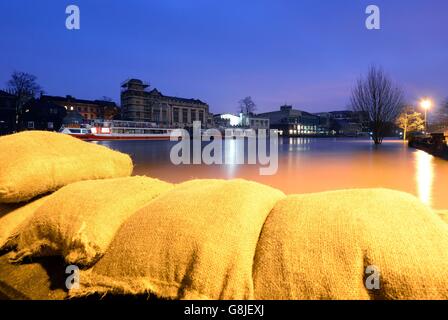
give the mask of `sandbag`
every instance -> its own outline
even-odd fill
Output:
[[[64,134],[42,131],[26,131],[19,133],[0,137],[0,203],[11,203],[27,201],[39,195],[54,191],[70,183],[83,180],[113,178],[130,176],[133,169],[132,159],[127,155],[120,153],[99,145],[82,141]]]
[[[151,293],[160,298],[177,299],[253,299],[252,267],[255,249],[262,226],[268,214],[277,201],[285,196],[281,191],[253,182],[241,180],[193,180],[178,185],[171,191],[159,197],[128,219],[122,226],[103,257],[90,269],[80,273],[80,289],[70,291],[70,297],[78,297],[92,293],[107,294],[140,294]]]
[[[36,200],[29,203],[17,204],[0,204],[0,251],[6,251],[4,250],[9,249],[12,244],[8,242],[16,236],[19,230],[21,225],[27,221],[31,217],[32,217],[37,210],[46,200],[49,197],[47,196]]]
[[[27,224],[23,226],[11,244],[17,248],[17,253],[11,256],[11,261],[19,262],[31,257],[62,255],[67,263],[76,265],[80,267],[86,267],[96,262],[103,254],[120,226],[127,218],[153,199],[172,188],[171,184],[155,179],[137,176],[133,177],[84,181],[74,183],[62,188],[53,194],[37,211]]]
[[[448,226],[432,211],[412,195],[396,191],[380,189],[326,192],[318,194],[290,196],[280,201],[271,212],[263,228],[257,250],[254,265],[255,299],[448,299]]]

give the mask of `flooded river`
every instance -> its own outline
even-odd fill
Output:
[[[221,165],[173,165],[170,160],[170,150],[176,142],[164,141],[123,141],[97,142],[112,148],[130,154],[135,162],[134,174],[145,175],[173,182],[179,182],[194,178],[243,178],[267,184],[282,190],[287,194],[300,193],[308,193],[339,189],[381,187],[401,190],[414,194],[427,204],[437,209],[448,209],[448,161],[436,158],[422,151],[409,148],[401,140],[385,140],[382,146],[376,147],[368,139],[332,138],[286,138],[278,142],[278,172],[271,176],[263,176],[259,174],[260,165],[239,165],[233,162]],[[233,156],[238,148],[238,139],[227,145],[223,144],[222,152],[228,156]]]

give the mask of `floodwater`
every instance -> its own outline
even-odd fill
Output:
[[[382,146],[376,147],[368,139],[342,138],[285,138],[278,141],[278,169],[276,174],[264,176],[258,171],[264,165],[235,164],[234,158],[241,140],[233,140],[227,144],[223,143],[223,165],[184,165],[174,165],[170,160],[170,150],[177,142],[165,141],[107,141],[98,143],[131,155],[135,164],[134,175],[145,175],[172,182],[179,182],[195,178],[242,178],[260,182],[282,190],[287,194],[308,193],[339,189],[380,187],[400,190],[414,194],[428,205],[436,209],[448,209],[448,161],[434,157],[422,151],[410,148],[401,140],[385,140]]]

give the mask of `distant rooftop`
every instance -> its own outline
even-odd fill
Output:
[[[64,96],[66,97],[59,96],[41,95],[41,99],[43,100],[47,100],[65,102],[71,102],[89,104],[99,104],[103,105],[116,106],[116,103],[112,101],[100,100],[94,100],[78,99],[70,95]]]
[[[3,90],[0,90],[0,94],[1,96],[14,97],[14,94],[11,93]]]
[[[188,103],[193,103],[206,105],[206,103],[198,99],[190,98],[183,98],[171,96],[163,95],[160,91],[155,88],[148,93],[151,95],[156,95],[168,100],[181,102]]]
[[[124,88],[128,87],[131,85],[144,86],[142,87],[146,88],[150,86],[150,84],[146,82],[141,81],[143,80],[132,78],[128,78],[130,79],[127,79],[121,83],[121,87]]]
[[[168,100],[175,102],[191,103],[198,104],[207,105],[206,103],[198,99],[190,98],[184,98],[172,96],[163,95],[162,92],[155,88],[150,91],[145,90],[150,86],[149,83],[144,82],[141,80],[132,78],[126,80],[122,82],[121,87],[125,89],[126,92],[126,89],[139,91],[144,90],[148,95],[155,96]]]
[[[282,105],[279,110],[272,111],[268,112],[261,113],[258,115],[263,116],[265,116],[273,114],[297,114],[308,115],[312,116],[314,115],[310,113],[302,110],[296,109],[294,109],[292,105]]]

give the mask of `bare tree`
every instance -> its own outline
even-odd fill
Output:
[[[41,86],[37,82],[37,77],[28,73],[20,72],[16,71],[12,73],[11,78],[7,83],[7,85],[11,92],[16,95],[19,101],[19,104],[24,104],[30,99],[36,97],[42,90]]]
[[[395,86],[391,80],[382,69],[375,66],[371,66],[366,77],[361,77],[352,91],[351,100],[351,106],[354,111],[362,112],[368,116],[371,127],[373,140],[376,145],[382,144],[388,125],[396,120],[403,108],[403,91],[399,88]]]
[[[19,117],[22,112],[23,106],[31,99],[37,96],[42,90],[41,86],[37,82],[37,77],[28,73],[20,72],[16,71],[12,73],[11,78],[7,83],[8,88],[10,92],[16,96],[16,131],[18,127]]]
[[[256,104],[255,104],[250,96],[249,96],[239,101],[239,112],[245,114],[254,113],[256,109]]]

